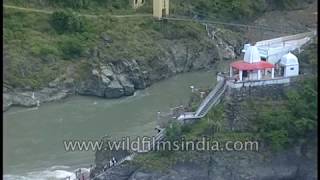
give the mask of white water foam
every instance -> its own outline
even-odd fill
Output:
[[[75,173],[73,173],[77,170],[68,170],[71,168],[67,166],[53,166],[43,171],[36,171],[30,172],[24,175],[18,175],[8,174],[4,174],[3,178],[6,180],[64,180],[68,179],[69,176],[70,178],[70,180],[76,180]],[[81,172],[83,172],[88,175],[89,173],[89,168],[81,168]]]
[[[24,113],[25,112],[38,110],[38,107],[33,107],[35,108],[29,108],[25,109],[12,112],[9,112],[5,114],[7,115],[12,115],[20,113]]]

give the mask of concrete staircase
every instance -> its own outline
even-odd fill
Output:
[[[227,86],[226,79],[224,79],[218,82],[218,83],[208,95],[202,102],[196,111],[197,112],[188,112],[184,113],[178,117],[179,122],[180,121],[188,119],[198,119],[203,117],[208,113],[211,108],[219,103],[221,97],[224,93],[226,89]]]

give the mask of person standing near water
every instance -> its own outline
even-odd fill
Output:
[[[114,156],[112,159],[114,166],[117,162],[116,160]]]

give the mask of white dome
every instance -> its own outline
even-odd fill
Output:
[[[281,58],[280,64],[285,65],[296,65],[300,64],[298,62],[298,58],[296,56],[289,52],[290,53],[286,54],[283,56]]]
[[[250,63],[260,62],[261,60],[260,54],[257,47],[255,46],[251,46],[247,47],[247,48],[245,52],[244,59],[245,62]]]

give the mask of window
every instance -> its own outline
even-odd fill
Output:
[[[294,70],[294,67],[291,67],[290,70]]]
[[[135,0],[135,4],[138,4],[138,0]]]
[[[263,57],[260,59],[263,61],[267,61],[267,59]]]

